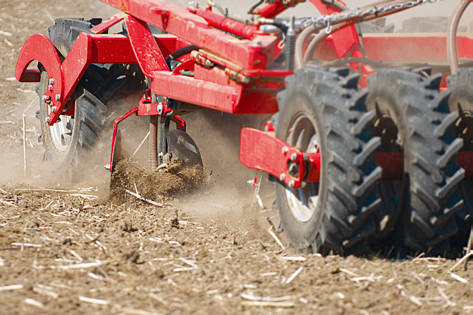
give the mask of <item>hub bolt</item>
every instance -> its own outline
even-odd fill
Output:
[[[55,113],[57,109],[57,107],[56,106],[52,106],[52,112]],[[48,118],[49,118],[49,117],[48,116]]]
[[[53,85],[51,84],[49,85],[48,86],[48,90],[52,91],[53,89]]]
[[[288,147],[284,146],[282,149],[282,153],[285,154],[287,151],[288,153]]]
[[[55,98],[58,102],[60,99],[60,94],[56,94]]]
[[[211,61],[207,59],[206,61],[205,59],[204,65],[205,67],[210,68],[214,66],[214,63]]]
[[[48,123],[49,125],[50,119],[49,117],[48,117],[46,117],[46,123]]]
[[[293,188],[295,184],[294,180],[291,180],[290,184],[289,182],[289,187],[292,188]]]
[[[282,173],[279,178],[280,181],[284,181],[284,180],[286,176],[284,173]]]
[[[296,153],[292,153],[291,158],[292,161],[295,161],[297,157],[297,154]]]
[[[289,174],[294,177],[297,177],[299,172],[299,165],[296,163],[291,163],[293,162],[289,163],[288,170]]]
[[[49,83],[51,86],[54,82],[54,79],[52,78],[50,80],[49,78]]]
[[[47,102],[49,98],[46,94],[44,96],[43,94],[43,98],[42,96],[44,102]]]

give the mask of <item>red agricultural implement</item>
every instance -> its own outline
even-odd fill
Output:
[[[470,231],[473,200],[473,35],[457,32],[460,19],[472,0],[448,1],[457,6],[449,21],[447,34],[363,33],[363,29],[390,15],[421,5],[434,6],[435,0],[382,0],[354,10],[337,0],[309,0],[321,14],[314,17],[285,19],[277,16],[305,0],[261,0],[248,10],[248,21],[230,15],[212,0],[203,8],[192,2],[186,9],[161,0],[101,0],[124,12],[104,22],[99,19],[59,19],[49,29],[49,37],[34,34],[26,42],[19,55],[15,75],[20,82],[39,82],[40,116],[46,157],[58,171],[84,162],[82,152],[92,149],[100,133],[110,123],[111,99],[129,92],[138,92],[143,95],[137,105],[114,122],[110,167],[112,172],[117,162],[118,124],[131,115],[148,116],[150,120],[150,166],[153,171],[162,164],[180,138],[200,160],[199,150],[186,131],[186,121],[180,116],[198,109],[209,108],[233,114],[274,114],[263,130],[241,129],[240,160],[247,167],[266,172],[275,183],[281,230],[285,231],[289,243],[299,250],[361,253],[384,244],[398,245],[411,251],[445,252],[451,245],[461,248]],[[121,32],[109,35],[109,30],[118,23],[124,24]],[[28,69],[29,64],[37,59],[39,69]]]

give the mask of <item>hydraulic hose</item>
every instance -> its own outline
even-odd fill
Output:
[[[449,21],[447,37],[447,57],[452,75],[458,73],[458,64],[457,45],[456,40],[458,27],[460,20],[466,9],[471,2],[471,0],[462,0],[461,2],[455,10],[451,17]]]

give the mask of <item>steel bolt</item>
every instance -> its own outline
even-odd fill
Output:
[[[42,97],[44,102],[45,102],[50,98],[46,95],[46,94],[42,96],[44,97]]]
[[[211,61],[207,59],[206,61],[205,59],[204,66],[208,68],[215,66],[213,65],[215,64]]]
[[[163,107],[162,102],[159,102],[157,108],[158,114],[161,115],[162,115],[163,109]]]
[[[293,188],[295,184],[294,180],[291,180],[289,184],[289,187],[292,188]]]
[[[52,112],[55,113],[57,109],[57,107],[56,106],[52,106]],[[48,118],[49,118],[49,117],[48,116]]]
[[[296,153],[292,153],[291,156],[291,160],[294,161],[296,160],[297,156],[297,154]]]
[[[48,84],[48,90],[52,91],[53,87],[54,86],[50,84],[49,86]]]
[[[285,154],[287,151],[288,153],[288,147],[284,146],[282,149],[282,153]]]
[[[55,98],[58,102],[60,99],[60,94],[56,94]]]
[[[243,74],[239,74],[237,77],[237,81],[243,84],[247,84],[250,83],[250,78],[242,75]]]
[[[282,173],[279,178],[280,181],[284,181],[284,180],[286,176],[284,173]]]
[[[299,171],[299,165],[296,163],[289,163],[288,171],[290,175],[295,176],[297,176]]]
[[[51,86],[54,82],[54,79],[52,78],[50,80],[49,78],[49,83]]]
[[[48,123],[49,125],[50,119],[49,117],[48,117],[46,117],[46,123]]]

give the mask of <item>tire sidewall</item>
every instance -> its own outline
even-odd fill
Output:
[[[327,204],[328,185],[325,173],[327,171],[327,160],[326,153],[327,143],[325,133],[326,131],[321,120],[322,116],[318,104],[314,104],[310,91],[304,88],[298,87],[298,88],[287,90],[284,104],[279,112],[276,130],[276,136],[282,140],[287,141],[287,137],[295,117],[302,113],[307,114],[312,122],[318,135],[318,143],[321,156],[321,169],[318,199],[313,213],[309,220],[305,222],[301,222],[295,218],[290,208],[287,198],[286,190],[291,189],[282,182],[277,181],[275,186],[281,223],[287,237],[289,243],[299,248],[304,248],[313,243],[317,236],[317,231],[320,231],[325,210],[323,206]],[[294,102],[298,102],[296,107]]]
[[[40,92],[40,115],[43,141],[44,145],[44,159],[50,162],[53,168],[59,172],[62,173],[70,168],[76,161],[77,149],[76,145],[79,139],[79,126],[81,119],[81,112],[79,108],[79,100],[76,100],[75,105],[75,115],[73,120],[72,133],[69,145],[65,151],[59,150],[54,144],[54,143],[50,127],[46,121],[48,110],[49,112],[48,105],[42,100],[42,96],[45,93],[49,79],[46,71],[43,71],[41,75]]]

